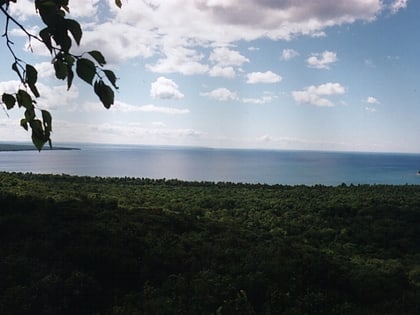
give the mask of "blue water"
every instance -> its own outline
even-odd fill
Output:
[[[164,147],[136,146],[114,146],[82,145],[81,150],[69,151],[42,151],[0,152],[0,171],[7,171],[62,174],[114,177],[162,178],[195,181],[215,181],[298,185],[299,184],[310,185],[321,184],[325,185],[354,184],[420,184],[420,175],[415,174],[420,170],[420,154],[357,153],[337,152],[289,151],[244,150]]]

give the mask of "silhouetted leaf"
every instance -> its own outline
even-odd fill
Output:
[[[28,109],[33,108],[33,104],[31,96],[25,91],[20,89],[21,90],[18,90],[16,97],[19,107],[23,107],[22,106]]]
[[[2,98],[2,102],[7,106],[5,107],[9,110],[11,109],[15,106],[16,102],[16,98],[13,95],[5,93],[3,93]]]
[[[25,75],[25,80],[35,97],[39,97],[40,95],[35,85],[37,81],[38,75],[37,70],[31,65],[27,64],[26,66]]]
[[[32,65],[28,64],[26,64],[26,82],[29,84],[35,84],[37,81],[38,75],[37,71]]]
[[[104,66],[106,63],[106,61],[104,57],[101,52],[97,51],[98,50],[95,50],[87,52],[97,61],[100,66]]]
[[[74,73],[71,66],[68,66],[67,69],[67,89],[69,90],[72,84],[73,79],[74,77]]]
[[[35,1],[35,6],[44,23],[49,26],[54,26],[57,18],[57,9],[55,1],[51,1],[46,0],[42,1]]]
[[[52,130],[52,118],[51,114],[47,111],[45,110],[41,110],[43,123],[44,128],[46,132],[51,132]]]
[[[122,3],[121,0],[115,0],[115,4],[120,8],[122,7]]]
[[[17,62],[14,62],[12,65],[12,70],[16,72],[18,75],[22,83],[23,82],[24,84],[24,80],[18,68]]]
[[[92,84],[92,82],[96,72],[96,68],[94,64],[91,60],[85,58],[81,58],[77,60],[76,67],[76,72],[79,77],[83,80],[90,84]]]
[[[80,43],[82,36],[82,30],[80,25],[77,21],[70,19],[66,19],[66,24],[68,29],[72,35],[78,46]]]
[[[24,115],[25,115],[25,119],[29,122],[33,121],[35,118],[35,110],[32,108],[28,109],[26,109]]]
[[[116,81],[117,79],[113,71],[109,70],[103,70],[107,78],[116,90],[117,88],[118,90],[118,86],[116,85]]]
[[[49,139],[45,139],[44,133],[43,131],[42,124],[40,120],[34,120],[30,122],[30,124],[32,131],[32,141],[36,148],[40,151],[45,143]]]
[[[28,123],[26,119],[25,118],[21,119],[20,124],[21,128],[22,126],[27,132],[28,130]]]
[[[99,81],[95,81],[94,88],[95,93],[97,94],[103,104],[105,108],[109,109],[110,107],[114,102],[114,93],[111,87],[105,84],[104,84],[103,80],[97,80]]]
[[[54,63],[55,74],[57,79],[59,79],[64,80],[67,76],[68,75],[67,70],[67,65],[65,65],[61,59],[57,59]]]
[[[52,52],[52,46],[50,34],[47,26],[47,28],[42,29],[39,33],[39,35],[50,52],[51,54]]]

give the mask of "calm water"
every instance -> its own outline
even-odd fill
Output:
[[[221,181],[296,185],[301,184],[309,185],[320,184],[328,185],[351,184],[420,184],[420,176],[415,174],[420,170],[420,154],[339,153],[335,152],[243,150],[128,146],[81,146],[82,150],[68,151],[52,151],[0,152],[0,171],[6,171],[101,176],[163,178],[169,179],[173,178],[197,181]]]

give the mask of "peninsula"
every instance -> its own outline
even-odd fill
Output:
[[[34,151],[38,149],[31,144],[14,144],[0,143],[0,152],[5,151]],[[44,149],[45,150],[80,150],[80,148],[66,147],[62,147],[54,146],[50,149],[47,145]]]

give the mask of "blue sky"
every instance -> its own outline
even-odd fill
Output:
[[[12,31],[16,51],[22,59],[35,65],[39,71],[41,96],[37,107],[50,110],[53,116],[53,142],[81,142],[201,146],[243,148],[408,152],[420,152],[420,18],[420,2],[411,0],[326,0],[322,1],[278,0],[219,0],[123,1],[122,9],[115,8],[114,1],[70,0],[71,16],[81,21],[84,32],[81,45],[75,53],[97,49],[104,53],[109,67],[118,75],[120,88],[116,95],[115,105],[109,111],[103,107],[86,84],[77,79],[67,93],[63,82],[54,79],[48,51],[38,43],[32,42],[32,53],[27,48],[27,38],[17,30]],[[30,135],[18,125],[23,113],[16,109],[8,113],[0,112],[0,132],[2,140],[29,141]],[[20,84],[10,68],[12,60],[4,46],[0,68],[0,93],[16,91]],[[31,0],[18,0],[17,5],[11,4],[10,11],[36,33],[40,26]]]

